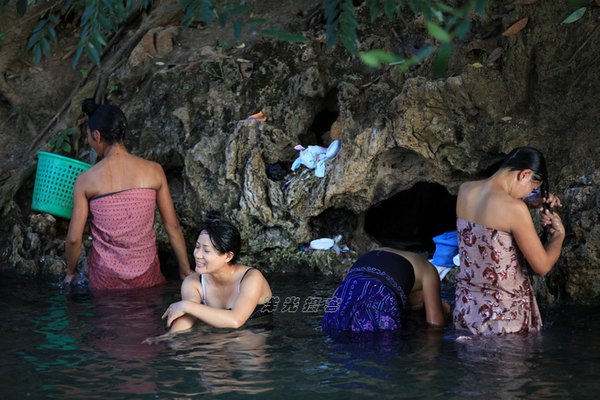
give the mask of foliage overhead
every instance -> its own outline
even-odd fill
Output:
[[[489,0],[444,1],[440,0],[364,0],[360,2],[353,0],[321,0],[321,10],[328,50],[340,43],[351,54],[359,57],[367,65],[374,67],[397,65],[402,71],[434,54],[433,73],[445,70],[455,39],[465,38],[471,28],[471,21],[475,12],[484,13]],[[56,0],[40,12],[31,6],[39,4],[41,0],[0,0],[0,12],[9,7],[15,6],[18,16],[36,12],[37,24],[30,36],[27,47],[32,54],[35,63],[41,62],[42,58],[51,54],[52,46],[57,44],[57,27],[64,22],[66,15],[79,23],[81,31],[78,43],[72,59],[72,65],[75,69],[83,56],[100,66],[103,52],[110,40],[129,20],[143,11],[150,11],[159,2],[151,0]],[[187,28],[194,24],[200,23],[209,25],[215,23],[225,26],[231,26],[235,37],[239,39],[245,33],[258,34],[292,42],[305,42],[310,39],[301,33],[293,33],[276,26],[277,22],[254,17],[253,8],[260,5],[260,1],[236,0],[179,0],[182,12],[182,25]],[[368,23],[376,24],[386,20],[393,24],[401,24],[418,17],[435,44],[424,47],[409,59],[378,49],[362,51],[360,38],[361,26],[358,12],[368,12]],[[565,24],[573,23],[584,17],[593,0],[569,0],[576,9],[561,22]],[[0,30],[0,39],[5,36]]]
[[[29,39],[28,48],[32,53],[34,62],[40,64],[42,57],[51,55],[51,44],[57,44],[57,27],[65,14],[77,15],[81,29],[80,37],[72,61],[72,68],[76,68],[84,53],[94,64],[100,65],[103,51],[110,39],[132,15],[151,8],[153,0],[62,0],[38,15],[38,22]],[[460,6],[452,6],[443,1],[435,0],[365,0],[371,23],[375,25],[381,18],[400,23],[409,15],[422,16],[427,31],[440,45],[434,66],[443,71],[452,47],[451,43],[454,38],[462,38],[469,32],[471,11],[485,12],[487,0],[469,0]],[[360,41],[359,35],[360,27],[356,14],[357,10],[353,0],[322,0],[321,6],[325,28],[327,48],[332,49],[339,41],[352,55],[358,55],[368,65],[376,67],[386,64],[399,65],[404,69],[420,62],[434,52],[435,48],[426,47],[408,61],[397,55],[377,50],[359,53]],[[310,40],[301,34],[291,33],[279,28],[258,29],[272,21],[252,17],[252,4],[243,0],[216,1],[212,0],[179,0],[183,13],[182,24],[187,28],[196,21],[209,25],[217,21],[222,26],[231,25],[236,38],[240,38],[244,30],[293,42],[305,42]],[[18,16],[24,16],[34,1],[28,0],[14,0]],[[0,10],[9,5],[12,0],[0,0]]]

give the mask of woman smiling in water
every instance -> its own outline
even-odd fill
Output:
[[[185,279],[181,288],[181,301],[171,304],[162,317],[170,328],[169,334],[179,332],[191,328],[198,319],[212,326],[222,328],[239,328],[248,321],[272,313],[272,292],[267,281],[259,270],[238,263],[241,246],[241,238],[238,229],[231,223],[217,219],[209,219],[201,228],[194,252],[194,258],[196,263],[195,272]]]

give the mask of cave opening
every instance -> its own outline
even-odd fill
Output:
[[[326,147],[328,146],[331,139],[330,134],[331,128],[333,124],[339,117],[339,109],[337,103],[337,90],[333,90],[326,95],[311,125],[308,129],[299,139],[302,145],[316,145]]]
[[[331,208],[324,211],[317,217],[311,218],[310,223],[311,231],[315,233],[315,238],[324,237],[333,238],[339,234],[346,234],[350,234],[356,230],[358,225],[358,216],[349,210],[342,208]],[[345,239],[349,239],[346,236]]]
[[[444,186],[436,183],[419,182],[409,189],[402,191],[372,207],[365,213],[364,231],[383,245],[404,250],[433,253],[435,245],[432,239],[433,237],[448,231],[456,230],[456,196],[449,193]]]

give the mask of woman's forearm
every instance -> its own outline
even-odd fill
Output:
[[[246,322],[248,318],[243,318],[237,315],[234,310],[229,310],[217,309],[203,304],[199,304],[191,301],[185,301],[184,310],[186,314],[202,321],[217,328],[238,328]]]
[[[176,257],[179,268],[180,278],[182,279],[193,272],[190,267],[189,260],[187,254],[187,246],[186,246],[182,230],[179,228],[172,228],[167,230],[168,237]]]
[[[65,247],[66,245],[66,251],[67,275],[73,275],[76,273],[77,267],[78,262],[81,251],[81,247],[82,241],[67,241]]]

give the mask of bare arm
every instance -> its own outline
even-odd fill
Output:
[[[156,164],[157,172],[159,176],[161,184],[157,192],[157,203],[163,224],[176,257],[178,263],[180,279],[183,279],[193,272],[190,267],[184,235],[175,211],[165,174],[160,165]]]
[[[185,301],[191,301],[200,304],[203,298],[202,287],[200,281],[200,276],[196,273],[192,273],[185,278],[181,287],[181,298]],[[184,314],[178,318],[174,319],[170,326],[169,334],[180,332],[190,329],[196,322],[197,318],[189,314]]]
[[[252,270],[247,275],[243,282],[240,292],[231,310],[219,309],[191,300],[183,300],[179,302],[171,304],[162,317],[167,319],[167,326],[173,325],[169,333],[175,333],[175,328],[182,330],[191,327],[180,323],[175,324],[178,318],[191,316],[215,327],[222,328],[238,328],[245,324],[259,302],[264,281],[264,278],[260,272],[256,270]]]
[[[422,276],[422,282],[423,298],[427,323],[434,326],[444,326],[446,321],[445,315],[447,310],[449,310],[449,306],[444,307],[440,295],[440,281],[438,273],[434,266],[428,262],[424,262],[423,266],[425,270]]]
[[[543,276],[550,272],[560,256],[565,233],[560,216],[556,213],[548,210],[544,212],[543,218],[545,222],[551,225],[550,232],[550,237],[544,246],[539,238],[528,209],[525,204],[518,204],[513,207],[515,208],[511,222],[511,231],[516,241],[519,248],[534,272]]]
[[[66,240],[65,248],[66,252],[67,274],[64,281],[70,283],[75,276],[78,262],[81,251],[82,239],[89,212],[89,206],[87,198],[84,191],[82,182],[79,177],[75,183],[74,188],[73,203],[74,205]]]

